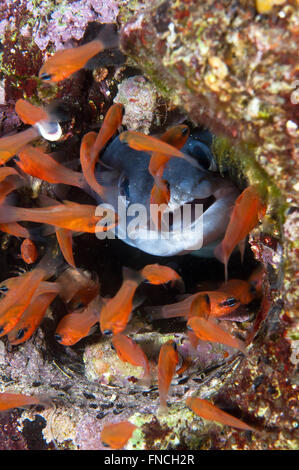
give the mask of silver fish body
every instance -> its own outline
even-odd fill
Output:
[[[107,147],[100,158],[100,163],[97,170],[97,178],[100,184],[106,187],[106,198],[105,202],[112,206],[119,216],[120,221],[115,230],[115,235],[126,243],[152,255],[161,256],[171,256],[189,253],[196,250],[199,257],[202,249],[204,257],[207,251],[202,248],[207,247],[222,238],[229,221],[231,210],[239,191],[229,179],[222,177],[214,171],[207,170],[202,165],[215,168],[215,163],[207,142],[190,137],[182,150],[197,159],[199,168],[182,159],[174,157],[167,164],[164,170],[163,177],[168,182],[170,191],[170,199],[167,210],[163,214],[161,231],[157,230],[150,214],[150,196],[154,181],[148,170],[149,162],[151,157],[149,153],[134,150],[122,143],[117,136]]]

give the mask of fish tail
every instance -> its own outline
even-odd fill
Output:
[[[225,274],[225,282],[227,282],[228,278],[228,257],[224,249],[223,242],[223,240],[219,245],[218,244],[214,250],[214,254],[216,258],[217,259],[224,264]]]
[[[142,283],[144,279],[140,273],[132,269],[127,267],[123,267],[123,279],[126,280],[130,280],[136,282],[137,284],[141,284]]]
[[[115,24],[110,23],[108,24],[104,24],[99,33],[96,39],[98,41],[103,45],[103,48],[115,48],[119,46],[119,36],[115,26]]]
[[[44,279],[47,279],[54,275],[58,270],[64,263],[64,261],[61,255],[56,256],[53,254],[53,250],[49,248],[48,251],[40,261],[36,267],[38,269],[40,269],[44,271]]]

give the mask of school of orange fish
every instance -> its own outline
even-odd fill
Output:
[[[102,334],[112,336],[113,347],[121,360],[144,368],[144,380],[151,382],[149,362],[141,347],[131,338],[123,334],[133,311],[133,299],[136,289],[144,280],[155,285],[180,282],[180,276],[170,267],[158,265],[147,265],[139,272],[126,271],[121,288],[112,299],[103,299],[99,292],[99,284],[78,270],[78,278],[70,278],[70,270],[66,269],[54,282],[46,281],[56,273],[57,261],[46,254],[34,269],[18,276],[7,279],[0,286],[2,297],[0,301],[0,337],[6,335],[10,344],[17,345],[29,339],[41,323],[53,299],[58,295],[68,304],[78,305],[78,301],[85,306],[63,317],[56,328],[55,339],[63,345],[73,345],[88,335],[92,327],[98,323]],[[66,201],[62,203],[48,198],[43,207],[35,208],[13,207],[6,202],[6,197],[25,183],[22,174],[14,167],[4,165],[17,154],[17,165],[24,173],[51,183],[62,183],[83,189],[87,183],[102,198],[106,190],[98,182],[95,176],[95,168],[102,151],[121,126],[124,109],[122,105],[117,103],[111,106],[98,133],[90,132],[83,137],[80,150],[80,160],[82,172],[73,171],[59,163],[39,147],[31,146],[30,142],[40,137],[40,128],[51,119],[45,110],[20,99],[16,104],[15,109],[21,120],[31,126],[23,132],[0,138],[0,230],[24,239],[21,248],[21,256],[27,264],[35,263],[38,253],[28,230],[18,222],[26,221],[49,224],[53,226],[60,249],[67,264],[76,269],[72,247],[73,232],[92,233],[108,229],[118,222],[117,214],[111,213],[111,226],[101,225],[102,216],[95,216],[96,206]],[[215,256],[225,264],[225,281],[217,290],[198,292],[175,304],[162,307],[161,318],[185,317],[187,324],[187,333],[192,345],[195,349],[199,340],[217,342],[237,349],[246,354],[246,344],[227,332],[221,325],[221,319],[232,313],[241,305],[246,305],[262,293],[262,269],[258,270],[246,281],[235,279],[228,280],[227,266],[232,250],[243,242],[265,213],[266,206],[255,186],[248,186],[237,199],[223,240],[215,250]],[[157,204],[168,203],[170,196],[167,181],[163,179],[163,170],[170,158],[175,157],[195,161],[180,151],[189,135],[189,128],[183,124],[171,128],[159,139],[129,130],[120,134],[120,140],[134,149],[152,153],[148,169],[154,180],[150,201]],[[109,41],[95,40],[81,47],[59,51],[44,64],[40,71],[40,79],[51,82],[59,82],[83,67],[89,59],[109,45]],[[161,409],[166,410],[168,394],[173,376],[178,373],[179,355],[175,341],[171,340],[162,345],[158,361],[158,385]],[[221,410],[208,401],[193,396],[186,399],[186,406],[200,417],[244,430],[256,431],[251,426]],[[128,421],[105,425],[101,435],[102,442],[114,449],[124,448],[136,427]],[[9,393],[0,393],[0,410],[42,403],[40,397]],[[156,227],[160,227],[160,220],[155,220]]]

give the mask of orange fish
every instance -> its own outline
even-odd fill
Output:
[[[161,230],[162,222],[162,218],[163,214],[167,207],[170,200],[170,191],[168,183],[166,179],[161,179],[158,184],[156,182],[153,186],[150,197],[150,214],[155,226],[159,230]],[[157,212],[155,205],[159,205],[159,209]]]
[[[244,343],[233,336],[225,330],[217,325],[214,321],[210,319],[208,320],[204,318],[200,317],[192,317],[188,319],[187,328],[190,328],[196,335],[200,339],[204,341],[209,341],[223,344],[232,347],[236,348],[243,352],[243,354],[246,354]]]
[[[53,82],[58,82],[67,78],[74,73],[84,67],[89,60],[97,54],[107,48],[116,46],[118,41],[115,33],[111,30],[111,26],[107,25],[101,30],[99,38],[81,46],[74,48],[59,50],[51,57],[47,61],[40,70],[39,77],[43,80]]]
[[[186,401],[186,405],[196,414],[201,417],[207,420],[214,421],[226,425],[240,429],[245,430],[256,432],[256,430],[242,421],[227,413],[223,411],[208,401],[194,397],[188,397]]]
[[[98,216],[95,215],[97,206],[76,203],[68,201],[63,201],[65,203],[42,208],[24,208],[9,206],[4,206],[0,207],[0,223],[8,223],[18,221],[28,221],[48,224],[79,232],[83,232],[94,233],[100,231],[105,231],[115,226],[115,223],[111,223],[111,225],[107,227],[102,227],[101,224],[102,215]],[[107,208],[107,213],[109,213],[109,217],[115,219],[116,214]]]
[[[7,136],[0,138],[0,165],[4,164],[10,159],[23,147],[33,140],[40,136],[38,130],[31,126],[30,128],[16,134],[10,135],[12,136]]]
[[[24,312],[31,302],[32,298],[42,281],[53,275],[57,267],[57,260],[48,258],[50,256],[45,256],[39,263],[37,267],[31,271],[19,276],[17,279],[12,281],[12,286],[4,297],[0,301],[0,337],[11,331],[18,322]]]
[[[117,131],[121,125],[124,113],[124,106],[120,103],[115,103],[109,108],[105,117],[102,125],[94,143],[92,151],[92,161],[96,160],[99,154],[104,147]]]
[[[249,304],[255,297],[255,292],[250,282],[238,279],[229,279],[226,283],[222,283],[219,288],[220,292],[225,292],[229,294],[233,297],[239,300],[242,305]]]
[[[38,148],[27,145],[18,154],[20,161],[16,162],[18,165],[25,173],[53,184],[59,183],[77,187],[84,189],[85,187],[85,182],[81,173],[72,170],[56,162],[50,155],[46,154]]]
[[[125,278],[117,294],[112,298],[106,301],[100,315],[100,328],[102,333],[106,335],[114,334],[115,335],[124,331],[130,318],[133,307],[133,298],[137,288],[142,281],[142,278],[136,273],[131,273],[131,270],[126,270]]]
[[[0,393],[0,411],[3,411],[15,408],[31,405],[36,405],[41,403],[41,402],[39,398],[35,396],[31,396],[20,394],[5,392],[4,393]]]
[[[7,334],[8,340],[10,344],[15,345],[20,344],[30,339],[33,334],[41,323],[44,317],[49,306],[57,295],[58,293],[58,287],[56,292],[47,292],[40,294],[36,294],[27,308],[22,315],[20,319],[14,328]]]
[[[265,215],[266,210],[266,206],[262,201],[259,192],[255,186],[249,186],[244,190],[236,200],[224,238],[220,244],[215,248],[214,253],[217,259],[219,259],[225,266],[225,279],[228,280],[227,266],[230,256],[235,247],[243,240],[258,223],[261,218]]]
[[[180,150],[184,145],[189,137],[190,131],[188,126],[184,125],[179,125],[169,128],[160,138],[160,140]],[[165,166],[171,157],[170,155],[166,155],[159,152],[154,152],[151,157],[149,165],[149,171],[151,175],[155,178],[157,177],[161,178],[164,170]]]
[[[130,338],[120,333],[112,337],[112,343],[115,349],[118,356],[122,361],[127,362],[133,365],[143,367],[144,371],[144,378],[149,380],[150,376],[150,372],[148,359],[140,346]]]
[[[156,138],[155,137],[143,134],[136,131],[126,131],[121,133],[119,137],[121,142],[125,143],[134,149],[138,151],[151,152],[156,152],[160,154],[167,155],[173,157],[183,158],[194,166],[199,167],[198,162],[193,158],[183,153],[171,145]]]
[[[127,443],[130,438],[131,438],[134,431],[137,427],[133,424],[128,421],[122,421],[122,422],[107,424],[104,425],[101,435],[101,441],[113,449],[122,449]]]
[[[218,291],[203,291],[189,296],[182,300],[182,301],[167,305],[154,307],[151,308],[151,316],[153,319],[182,317],[190,318],[190,309],[193,301],[195,301],[198,297],[206,294],[209,296],[210,306],[210,317],[223,317],[228,315],[238,308],[240,306],[240,302],[226,293]],[[194,316],[201,315],[201,311],[196,311],[196,303],[194,303],[194,307],[191,313]]]
[[[0,224],[0,231],[4,232],[17,237],[24,238],[29,238],[30,236],[30,232],[25,228],[16,222],[11,222],[13,223],[4,224]]]
[[[93,299],[83,311],[76,311],[66,315],[61,319],[56,329],[54,337],[59,343],[64,345],[69,346],[76,344],[80,340],[88,335],[92,327],[98,322],[102,304],[101,300],[98,295],[97,297]]]
[[[75,263],[73,254],[72,245],[72,231],[61,227],[55,227],[56,236],[62,253],[65,259],[71,266],[75,267]]]
[[[92,156],[92,150],[96,140],[97,136],[96,132],[90,132],[85,134],[81,142],[80,151],[80,159],[82,171],[87,182],[92,189],[103,199],[105,199],[105,188],[101,185],[97,181],[94,173],[96,161],[96,155]]]
[[[177,281],[182,281],[182,279],[175,270],[167,266],[163,266],[158,264],[151,264],[146,266],[140,271],[140,275],[147,280],[150,284],[157,285],[164,284],[170,282],[173,284]]]
[[[34,263],[36,260],[38,255],[37,250],[35,244],[29,239],[27,238],[22,242],[21,247],[21,256],[25,263],[30,264]]]
[[[160,403],[162,409],[166,409],[167,407],[166,401],[169,389],[172,379],[176,372],[176,368],[179,363],[179,358],[177,350],[177,345],[172,339],[163,344],[160,350],[158,362],[158,387],[159,391]]]
[[[41,121],[45,121],[49,119],[47,112],[43,108],[32,105],[31,103],[23,99],[18,99],[15,105],[15,110],[22,122],[26,124],[33,125]]]

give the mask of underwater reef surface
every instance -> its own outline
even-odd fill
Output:
[[[298,449],[296,410],[296,369],[299,361],[298,312],[298,157],[295,146],[298,136],[298,98],[295,60],[298,47],[298,5],[295,0],[276,5],[264,14],[254,1],[229,2],[184,0],[171,1],[150,1],[30,2],[20,0],[6,3],[6,8],[0,7],[1,72],[0,134],[4,135],[22,126],[13,108],[19,97],[30,98],[34,104],[61,102],[71,118],[63,123],[64,136],[56,149],[69,151],[70,159],[77,155],[81,136],[90,130],[97,130],[114,99],[126,105],[125,126],[146,133],[186,119],[194,124],[206,124],[216,133],[213,148],[221,172],[227,170],[241,190],[245,183],[258,184],[268,195],[268,210],[262,224],[251,233],[244,266],[248,271],[259,262],[265,267],[264,299],[250,318],[240,323],[228,322],[226,327],[239,334],[251,332],[252,340],[246,356],[218,345],[203,345],[197,363],[181,377],[175,377],[169,396],[169,415],[158,414],[158,389],[139,385],[140,369],[119,361],[107,340],[97,331],[74,347],[63,347],[53,337],[61,305],[55,305],[33,338],[19,346],[10,346],[0,338],[0,390],[50,396],[54,402],[50,408],[16,410],[0,415],[0,449],[104,449],[99,436],[105,423],[128,419],[139,428],[129,443],[129,449]],[[87,70],[82,70],[55,87],[46,86],[36,77],[47,55],[62,47],[73,46],[92,39],[100,23],[116,22],[120,31],[122,53],[101,53]],[[113,295],[120,284],[122,266],[128,264],[139,269],[153,258],[115,241],[100,242],[83,235],[76,243],[77,265],[99,275],[105,295]],[[139,309],[130,324],[130,333],[145,347],[155,363],[160,345],[169,338],[175,338],[184,354],[184,326],[171,321],[167,326],[150,322]],[[202,398],[212,398],[215,404],[258,429],[259,434],[243,432],[198,418],[184,405],[186,395],[196,390]],[[216,261],[201,261],[189,255],[184,260],[175,258],[190,287],[208,280],[222,280],[223,266]],[[1,280],[25,265],[18,258],[19,240],[2,234],[1,243]],[[172,303],[178,294],[174,290],[162,288],[155,290],[147,286],[145,292],[153,304]],[[32,191],[20,192],[22,206],[39,193],[52,194],[50,185],[32,179]],[[237,255],[229,268],[236,277],[243,272]]]

